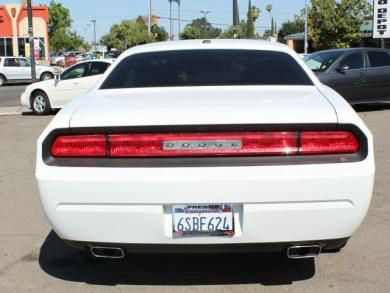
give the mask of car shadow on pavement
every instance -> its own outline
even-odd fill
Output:
[[[70,247],[57,236],[52,230],[41,247],[39,261],[40,267],[49,275],[66,281],[81,282],[98,285],[219,285],[242,284],[284,285],[291,284],[295,281],[307,280],[313,277],[315,273],[315,264],[313,259],[290,260],[279,254],[162,254],[132,254],[121,260],[95,259],[90,256],[88,252],[76,250]]]
[[[370,112],[377,111],[390,110],[390,103],[372,103],[374,104],[369,104],[353,105],[353,109],[354,108],[356,112]]]

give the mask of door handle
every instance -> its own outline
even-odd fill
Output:
[[[361,72],[360,73],[360,77],[365,77],[367,75],[365,73]]]

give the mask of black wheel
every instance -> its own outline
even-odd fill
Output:
[[[40,91],[36,91],[38,92],[33,93],[31,100],[31,107],[35,115],[45,115],[51,112],[52,111],[49,100],[47,96],[44,92]]]
[[[40,78],[41,81],[47,80],[54,79],[54,75],[53,74],[49,72],[46,72],[42,74]]]
[[[0,87],[5,85],[6,81],[5,77],[2,75],[0,75]]]

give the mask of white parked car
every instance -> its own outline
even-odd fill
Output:
[[[35,114],[40,115],[48,114],[54,109],[59,109],[75,97],[84,93],[93,88],[101,77],[102,75],[113,62],[112,60],[102,60],[98,61],[91,61],[79,63],[69,68],[60,74],[53,80],[48,80],[32,84],[26,87],[25,91],[21,94],[21,104],[26,107],[32,109]]]
[[[371,199],[375,172],[372,135],[360,118],[341,96],[319,81],[299,56],[285,46],[277,43],[243,40],[196,40],[150,44],[133,48],[123,54],[90,92],[72,101],[54,118],[38,140],[36,174],[42,205],[50,223],[60,237],[78,247],[90,250],[94,256],[120,258],[127,252],[151,251],[178,252],[216,251],[285,251],[290,258],[313,257],[323,251],[337,251],[343,247],[365,218]]]
[[[15,83],[32,82],[31,68],[31,64],[30,60],[24,57],[0,57],[0,86],[10,83]],[[36,75],[37,79],[42,80],[54,79],[54,69],[50,67],[46,66],[36,65]]]
[[[59,63],[64,61],[65,59],[65,54],[67,54],[63,52],[59,52],[57,53],[53,53],[50,58],[50,64],[53,65],[58,65]]]

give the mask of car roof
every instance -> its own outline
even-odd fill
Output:
[[[238,49],[251,50],[249,49],[258,50],[262,50],[277,51],[282,52],[291,53],[291,49],[285,45],[280,43],[261,40],[254,40],[220,39],[199,39],[197,40],[190,40],[172,41],[160,42],[142,45],[134,47],[124,52],[121,57],[122,58],[126,57],[135,53],[151,52],[166,51],[179,50],[216,49],[233,49],[240,50]]]
[[[85,63],[92,63],[99,62],[112,63],[116,60],[114,59],[97,59],[93,60],[86,60],[75,63],[77,64],[72,65],[72,66]]]
[[[356,48],[345,48],[335,49],[323,50],[315,52],[312,53],[330,52],[340,52],[344,53],[346,52],[361,51],[365,50],[376,51],[383,51],[390,52],[390,50],[388,49],[379,48],[365,47],[360,47]]]

